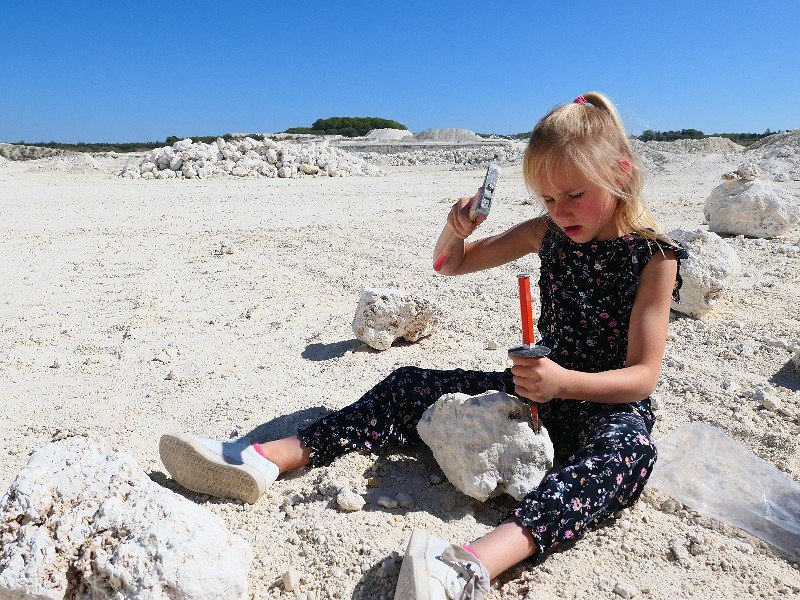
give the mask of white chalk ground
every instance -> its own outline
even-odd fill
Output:
[[[451,202],[481,185],[483,173],[436,167],[394,168],[386,178],[267,179],[188,181],[138,181],[119,178],[120,159],[98,158],[94,160],[62,158],[19,163],[0,160],[0,227],[4,257],[0,265],[0,439],[6,451],[0,457],[0,488],[4,490],[31,453],[60,429],[93,430],[134,454],[153,479],[206,506],[252,542],[257,556],[251,575],[254,598],[391,598],[404,546],[414,525],[463,543],[488,531],[514,502],[507,498],[478,503],[447,484],[431,485],[430,474],[442,474],[423,447],[376,458],[353,453],[325,469],[303,471],[277,482],[254,507],[182,492],[165,476],[157,455],[158,437],[165,431],[188,431],[211,437],[250,433],[261,439],[292,433],[298,426],[349,403],[399,365],[501,369],[508,365],[504,349],[518,343],[517,272],[538,270],[534,255],[488,272],[457,278],[440,277],[431,270],[431,249]],[[763,340],[800,342],[800,257],[796,252],[800,227],[781,240],[732,240],[746,271],[715,312],[702,322],[677,317],[672,324],[659,396],[656,438],[691,420],[704,420],[719,427],[799,481],[800,378],[790,363],[790,352]],[[644,598],[796,597],[800,592],[798,566],[755,538],[684,508],[672,509],[665,496],[652,491],[616,521],[537,567],[522,565],[499,577],[489,598],[614,598],[617,583],[631,586]],[[361,288],[399,286],[428,295],[445,309],[441,330],[429,339],[377,353],[354,341],[350,325]],[[702,204],[723,173],[742,163],[740,155],[693,155],[669,163],[648,185],[650,204],[665,228],[702,225]],[[485,235],[497,232],[539,212],[528,203],[518,167],[505,169]],[[362,512],[340,513],[332,499],[339,484],[347,484],[369,500]],[[767,381],[793,416],[759,410],[759,402],[745,396]],[[376,499],[410,492],[415,502],[409,509],[382,509]],[[303,576],[298,591],[283,591],[279,580],[291,566]],[[233,246],[233,254],[216,255],[222,240]],[[724,391],[725,378],[739,385]],[[501,349],[485,350],[490,339]]]

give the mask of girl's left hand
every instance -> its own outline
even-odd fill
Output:
[[[569,371],[547,358],[525,358],[508,355],[514,364],[511,368],[516,394],[537,403],[547,403],[555,397],[562,397]]]

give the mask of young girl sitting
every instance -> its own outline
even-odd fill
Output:
[[[420,441],[415,427],[424,411],[445,393],[460,392],[473,395],[489,390],[505,391],[538,403],[540,418],[555,445],[555,465],[499,526],[469,546],[448,543],[417,529],[412,534],[397,583],[395,599],[484,598],[490,579],[529,556],[539,558],[561,544],[578,539],[601,520],[634,503],[642,491],[657,457],[651,434],[654,419],[649,398],[658,380],[667,334],[670,302],[679,290],[678,261],[686,252],[661,235],[641,202],[643,176],[615,108],[606,97],[593,91],[549,112],[533,129],[525,154],[523,170],[526,185],[543,199],[546,215],[528,220],[498,235],[464,244],[482,221],[469,219],[470,197],[454,203],[433,254],[437,258],[456,236],[459,240],[440,272],[455,275],[491,268],[537,251],[540,257],[541,343],[553,349],[548,358],[509,357],[514,366],[504,372],[444,371],[407,367],[398,369],[353,404],[322,418],[293,437],[257,444],[245,439],[225,443],[182,434],[162,436],[160,455],[169,473],[183,486],[198,492],[254,503],[278,475],[305,465],[323,466],[353,449],[374,451]]]

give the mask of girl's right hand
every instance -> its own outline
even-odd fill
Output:
[[[463,240],[473,233],[477,228],[486,218],[485,216],[478,216],[474,221],[470,219],[470,209],[473,203],[479,199],[482,190],[481,186],[473,197],[462,197],[453,205],[448,216],[447,225],[456,236]]]

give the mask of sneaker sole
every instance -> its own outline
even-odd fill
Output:
[[[414,529],[408,544],[399,575],[394,597],[394,600],[430,600],[428,583],[429,575],[426,557],[429,535],[424,529]]]
[[[255,503],[265,491],[261,476],[257,469],[247,464],[233,465],[220,463],[220,457],[192,439],[181,435],[165,434],[160,438],[159,451],[161,460],[170,475],[182,486],[192,491],[222,498],[233,498],[249,504]]]

